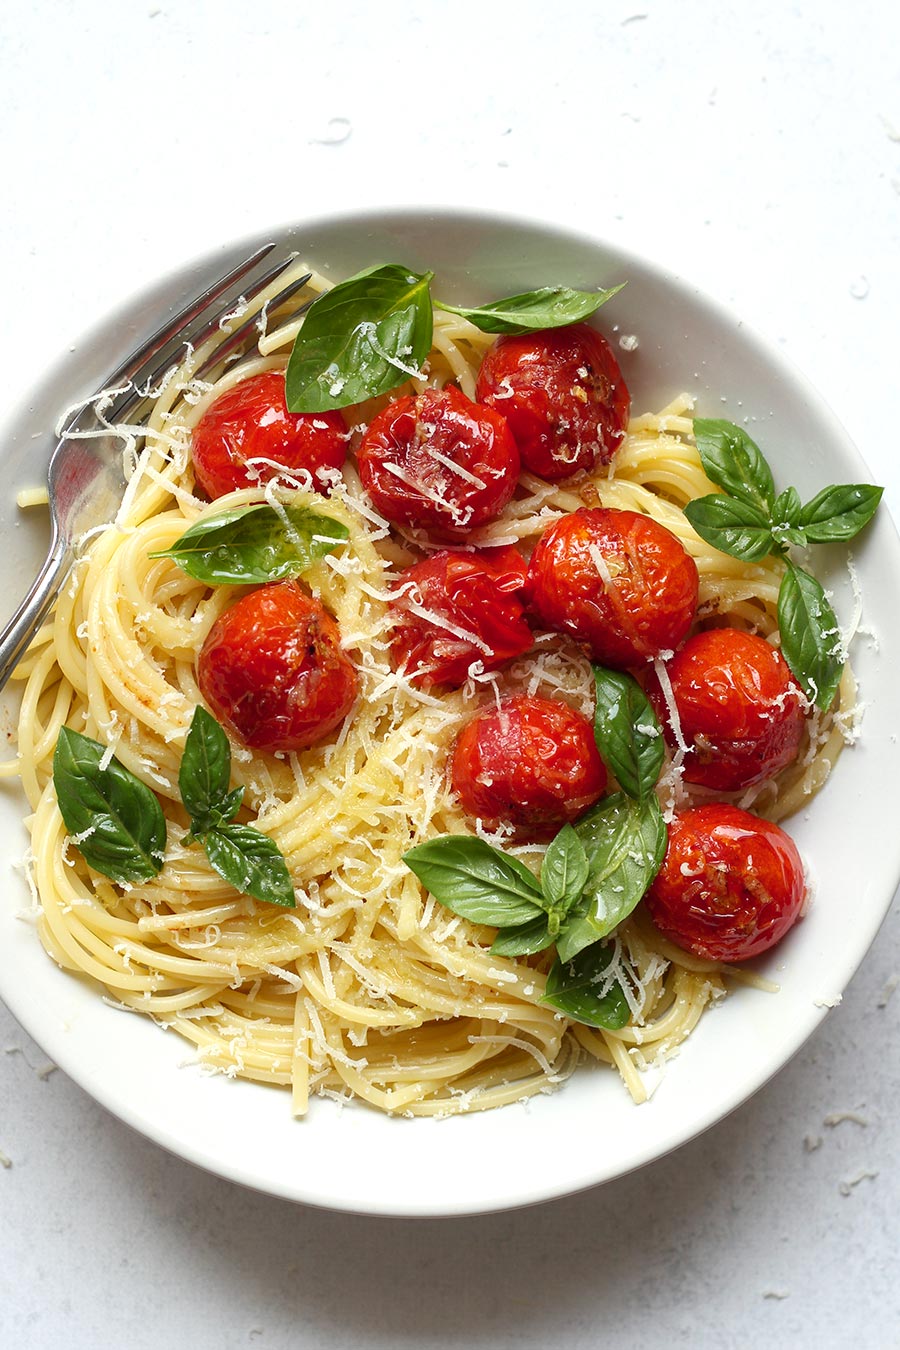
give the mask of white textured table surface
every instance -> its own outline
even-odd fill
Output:
[[[530,210],[650,254],[721,298],[785,350],[832,402],[900,517],[900,461],[895,416],[900,350],[900,14],[889,0],[717,3],[634,0],[387,5],[167,0],[33,0],[0,16],[0,172],[4,186],[0,412],[123,293],[219,241],[306,213],[415,200]],[[780,1077],[711,1133],[638,1173],[599,1190],[518,1213],[452,1221],[371,1220],[317,1212],[249,1193],[172,1158],[107,1115],[63,1076],[0,1008],[0,1170],[0,1344],[19,1347],[384,1345],[485,1346],[900,1346],[900,990],[895,997],[900,919],[896,906],[840,1006]]]

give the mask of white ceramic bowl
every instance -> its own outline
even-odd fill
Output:
[[[305,1122],[292,1120],[287,1093],[183,1068],[191,1047],[147,1021],[111,1009],[89,985],[59,971],[45,955],[32,927],[16,918],[29,901],[24,881],[11,864],[25,852],[24,801],[9,787],[0,794],[0,843],[8,871],[0,896],[0,996],[54,1061],[108,1109],[164,1147],[214,1172],[271,1193],[332,1208],[387,1214],[461,1214],[523,1205],[611,1179],[677,1147],[737,1107],[789,1059],[839,997],[877,932],[900,876],[900,837],[892,807],[900,771],[894,674],[899,667],[900,542],[883,507],[862,541],[853,546],[869,624],[879,633],[880,649],[859,640],[852,657],[868,707],[861,743],[844,755],[824,792],[789,826],[815,881],[815,901],[808,916],[759,967],[782,986],[776,995],[739,988],[699,1024],[649,1103],[635,1108],[614,1074],[586,1067],[554,1095],[499,1111],[442,1121],[387,1119],[369,1110],[317,1100]],[[696,396],[698,413],[748,421],[782,487],[794,483],[805,499],[829,482],[868,481],[871,476],[823,401],[777,354],[734,317],[674,275],[586,236],[496,216],[424,210],[370,213],[302,224],[271,232],[335,280],[381,260],[437,272],[442,298],[473,302],[553,283],[588,288],[629,283],[598,315],[601,329],[638,336],[637,349],[619,352],[635,410],[656,410],[684,389]],[[266,240],[261,237],[232,244],[127,301],[119,312],[103,321],[48,375],[2,435],[5,499],[0,510],[7,574],[23,593],[42,553],[42,530],[17,521],[13,491],[42,477],[34,453],[62,407],[101,384],[106,373],[177,305]],[[816,563],[845,619],[852,608],[841,551],[820,551]]]

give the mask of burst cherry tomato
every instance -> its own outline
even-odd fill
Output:
[[[284,374],[275,371],[249,377],[218,397],[205,413],[193,432],[192,457],[196,480],[211,499],[273,479],[283,469],[289,474],[310,474],[317,489],[323,484],[316,477],[322,469],[341,469],[347,453],[347,428],[340,413],[292,414],[286,409]]]
[[[577,818],[601,797],[606,785],[607,772],[598,752],[591,723],[565,703],[525,695],[513,697],[476,715],[459,736],[452,759],[451,776],[453,788],[466,812],[492,826],[506,821],[535,835],[544,835]]]
[[[624,436],[631,400],[614,355],[605,339],[586,324],[578,324],[552,330],[500,337],[484,358],[476,386],[476,398],[506,416],[526,469],[549,480],[557,480],[608,462]]]
[[[698,593],[697,565],[672,533],[649,517],[630,511],[600,508],[581,509],[555,522],[542,534],[529,563],[528,598],[535,615],[549,629],[571,633],[599,663],[619,669],[638,665],[666,650],[674,650],[686,636],[695,615]]]
[[[446,537],[458,537],[496,517],[514,494],[520,467],[519,454],[505,419],[489,408],[470,402],[459,390],[449,387],[395,400],[371,421],[357,452],[360,477],[377,510],[389,521],[433,530]]]
[[[739,630],[724,628],[695,633],[666,666],[683,738],[689,749],[684,759],[684,778],[722,792],[740,789],[774,775],[797,757],[805,720],[805,699],[781,654],[762,638]],[[671,743],[676,743],[666,701],[655,674],[651,674],[647,689]]]
[[[322,738],[342,722],[356,699],[358,681],[355,668],[341,649],[338,625],[319,602],[307,596],[295,581],[267,585],[242,597],[216,621],[199,656],[198,677],[199,687],[215,716],[248,746],[273,752],[304,749]]]
[[[534,638],[525,620],[521,593],[527,574],[526,562],[514,547],[504,547],[468,553],[440,552],[405,570],[395,588],[392,646],[395,662],[411,672],[413,682],[426,688],[444,684],[458,687],[465,683],[472,663],[479,662],[486,672],[529,650]]]
[[[678,813],[669,828],[668,846],[662,867],[644,901],[655,924],[670,941],[702,958],[726,962],[741,961],[761,954],[780,940],[801,915],[805,897],[805,880],[800,856],[791,838],[778,826],[727,804],[715,804]]]

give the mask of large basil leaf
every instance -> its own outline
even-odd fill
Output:
[[[753,507],[767,519],[775,497],[774,481],[768,463],[757,446],[744,430],[729,421],[720,419],[693,419],[694,436],[707,477],[734,497]]]
[[[826,488],[801,509],[799,522],[809,542],[825,542],[844,541],[853,538],[871,519],[883,495],[883,488],[866,484],[834,485]]]
[[[332,518],[307,509],[284,505],[278,511],[266,503],[225,510],[202,518],[189,528],[170,549],[155,553],[150,557],[170,557],[190,576],[208,585],[258,585],[297,576],[348,538],[347,527]]]
[[[204,834],[203,843],[210,863],[217,873],[242,893],[264,902],[291,908],[295,907],[295,893],[286,862],[278,847],[272,839],[253,827],[231,823],[220,825]]]
[[[772,550],[773,541],[769,520],[756,507],[744,501],[723,493],[709,495],[689,501],[684,508],[685,515],[698,535],[718,550],[747,562],[758,562]]]
[[[543,899],[538,882],[526,866],[477,837],[449,835],[427,841],[406,852],[402,858],[431,894],[448,909],[474,922],[499,927],[519,926],[542,917]]]
[[[454,306],[435,300],[436,308],[461,315],[485,332],[503,334],[514,334],[543,330],[576,323],[589,317],[622,289],[622,285],[596,292],[575,290],[564,287],[546,287],[476,307]]]
[[[557,950],[561,961],[569,961],[582,950],[613,931],[634,909],[646,892],[660,867],[666,850],[667,832],[657,798],[653,795],[641,802],[618,793],[606,797],[579,820],[575,827],[587,854],[590,869],[582,900],[564,923],[557,941]]]
[[[824,711],[830,707],[840,681],[843,665],[840,655],[841,635],[837,618],[819,582],[807,572],[789,562],[779,590],[778,617],[783,656],[808,698]]]
[[[635,679],[628,674],[594,666],[596,697],[594,724],[595,739],[602,758],[614,774],[623,791],[635,799],[642,800],[652,794],[664,761],[664,740],[659,722],[651,705]]]
[[[563,960],[558,958],[548,975],[545,994],[542,1000],[567,1014],[572,1019],[584,1024],[609,1030],[619,1030],[629,1021],[629,1006],[618,980],[613,980],[605,992],[606,972],[612,958],[612,950],[604,944],[597,944],[581,952],[572,960]]]
[[[291,412],[318,412],[345,407],[387,392],[405,382],[420,369],[431,347],[433,316],[429,285],[434,273],[419,274],[399,265],[390,264],[366,269],[321,295],[308,311],[293,347],[286,373],[286,404]]]
[[[179,788],[183,803],[191,818],[191,834],[197,836],[232,819],[239,809],[243,795],[243,787],[229,792],[231,752],[227,736],[216,720],[204,708],[197,706],[187,738],[179,772]]]
[[[152,791],[114,758],[102,767],[107,750],[102,744],[64,726],[58,736],[53,765],[54,784],[61,813],[67,830],[87,862],[97,871],[117,883],[148,880],[157,875],[161,869],[166,842],[166,823],[160,803]]]

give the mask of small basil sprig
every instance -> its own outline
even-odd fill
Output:
[[[63,726],[54,752],[54,786],[66,829],[88,863],[100,873],[119,883],[149,880],[160,872],[166,843],[166,823],[162,808],[154,793],[114,757],[104,764],[108,751],[102,744]],[[242,801],[243,789],[229,790],[231,754],[226,734],[210,714],[198,706],[193,717],[179,771],[179,788],[192,825],[182,841],[186,846],[202,840],[212,867],[231,885],[258,900],[287,907],[295,907],[294,890],[284,857],[272,839],[252,827],[232,822]]]
[[[589,317],[622,289],[624,283],[610,289],[598,291],[583,291],[562,287],[546,287],[475,307],[453,306],[440,301],[434,301],[437,308],[460,315],[485,332],[501,334],[517,334],[553,328],[579,322]]]
[[[188,846],[198,840],[203,844],[209,861],[216,872],[239,891],[265,902],[291,908],[295,906],[294,890],[284,857],[273,840],[251,826],[232,823],[241,804],[243,789],[229,790],[231,751],[225,731],[207,711],[198,705],[193,717],[179,771],[179,787],[183,802],[191,818],[191,828],[181,841]]]
[[[809,699],[823,710],[831,706],[844,665],[838,620],[820,584],[808,573],[788,559],[788,546],[850,540],[869,522],[879,503],[884,489],[868,484],[833,485],[824,489],[804,506],[795,488],[789,487],[776,496],[773,476],[764,455],[744,430],[725,420],[694,419],[694,435],[705,473],[724,492],[705,496],[688,503],[684,512],[698,535],[714,547],[745,562],[757,562],[772,552],[786,559],[787,565],[779,593],[778,610],[782,654]]]
[[[308,509],[283,505],[278,510],[267,504],[261,503],[220,512],[201,518],[182,535],[170,549],[150,554],[152,558],[169,557],[190,576],[208,585],[256,585],[297,576],[348,538],[350,532],[341,522]]]
[[[614,774],[623,791],[640,802],[652,795],[664,761],[664,740],[658,718],[642,689],[631,675],[594,665],[593,669],[596,695],[594,726],[595,739],[602,758]]]
[[[54,751],[53,776],[57,799],[66,829],[87,862],[97,871],[116,882],[125,883],[149,880],[161,870],[166,841],[166,826],[163,811],[154,793],[115,758],[108,759],[108,750],[102,744],[67,727],[62,727]]]
[[[630,1010],[622,987],[618,979],[610,979],[607,972],[614,953],[607,944],[598,944],[583,950],[568,962],[558,957],[548,974],[545,992],[542,1001],[555,1007],[572,1019],[581,1023],[610,1030],[619,1030],[628,1023]]]
[[[312,413],[345,407],[390,391],[419,371],[431,347],[433,316],[429,285],[434,273],[420,274],[397,264],[368,268],[321,295],[310,307],[293,347],[286,373],[286,401],[289,411]]]
[[[418,375],[431,347],[434,307],[465,317],[483,331],[491,333],[525,333],[584,321],[620,290],[621,286],[595,292],[548,286],[476,307],[455,306],[431,299],[432,271],[420,273],[395,263],[368,268],[325,292],[310,306],[293,346],[286,373],[286,404],[291,412],[313,413],[342,408],[388,392]]]

